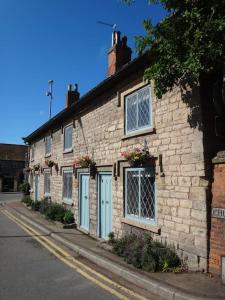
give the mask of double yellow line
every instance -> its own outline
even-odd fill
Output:
[[[148,299],[140,295],[113,281],[107,277],[96,271],[84,264],[79,261],[72,256],[66,251],[54,243],[48,238],[44,236],[41,236],[41,233],[31,227],[22,221],[6,210],[0,212],[4,213],[10,220],[11,220],[15,223],[36,240],[51,253],[68,266],[73,269],[84,277],[100,287],[115,296],[119,299],[123,300],[132,299],[146,300]]]

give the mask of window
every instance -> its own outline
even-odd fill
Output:
[[[51,154],[51,136],[47,136],[45,140],[45,154],[46,156]]]
[[[45,172],[44,175],[44,190],[45,196],[49,196],[50,194],[50,172]]]
[[[34,160],[35,150],[35,146],[33,143],[31,146],[31,160]]]
[[[68,151],[72,150],[72,128],[73,130],[72,124],[71,126],[65,127],[64,130],[64,151]]]
[[[64,171],[63,174],[63,202],[67,203],[68,204],[72,204],[72,178],[73,174],[72,171]]]
[[[126,112],[126,134],[143,129],[150,128],[152,127],[151,106],[150,87],[151,86],[147,86],[143,88],[127,96],[126,96],[125,100]]]
[[[126,169],[125,172],[125,217],[131,218],[154,223],[155,221],[155,173],[154,168],[133,168],[131,169]]]

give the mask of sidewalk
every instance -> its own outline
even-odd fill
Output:
[[[210,279],[209,275],[196,272],[191,272],[178,274],[170,273],[149,273],[135,268],[125,263],[123,259],[104,249],[99,241],[75,229],[64,229],[59,225],[46,219],[39,213],[28,210],[22,203],[18,202],[5,204],[5,207],[24,221],[34,226],[44,233],[49,235],[56,240],[62,243],[77,253],[98,265],[123,278],[132,283],[135,282],[135,284],[165,299],[177,300],[198,299],[215,299],[225,300],[225,286],[221,284],[220,279],[216,277]]]

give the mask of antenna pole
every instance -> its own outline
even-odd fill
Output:
[[[49,86],[49,90],[50,91],[46,92],[46,96],[50,97],[49,98],[49,119],[51,119],[52,110],[52,106],[53,92],[53,80],[49,80],[48,82]]]

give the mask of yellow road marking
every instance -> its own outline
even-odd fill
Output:
[[[4,211],[3,213],[14,222],[40,243],[59,259],[69,266],[74,269],[86,278],[90,280],[96,284],[122,300],[129,299],[125,296],[96,279],[95,279],[78,267],[81,267],[86,270],[100,278],[109,284],[113,285],[113,286],[122,291],[137,299],[142,300],[146,300],[148,299],[134,292],[115,282],[111,280],[107,277],[101,274],[89,267],[77,260],[67,252],[44,236],[33,236],[33,234],[40,235],[40,233],[22,221],[17,218],[8,211]],[[61,254],[57,253],[54,249],[50,248],[47,244],[56,249]],[[72,260],[73,264],[68,261],[68,260]],[[62,253],[65,257],[61,255]]]

